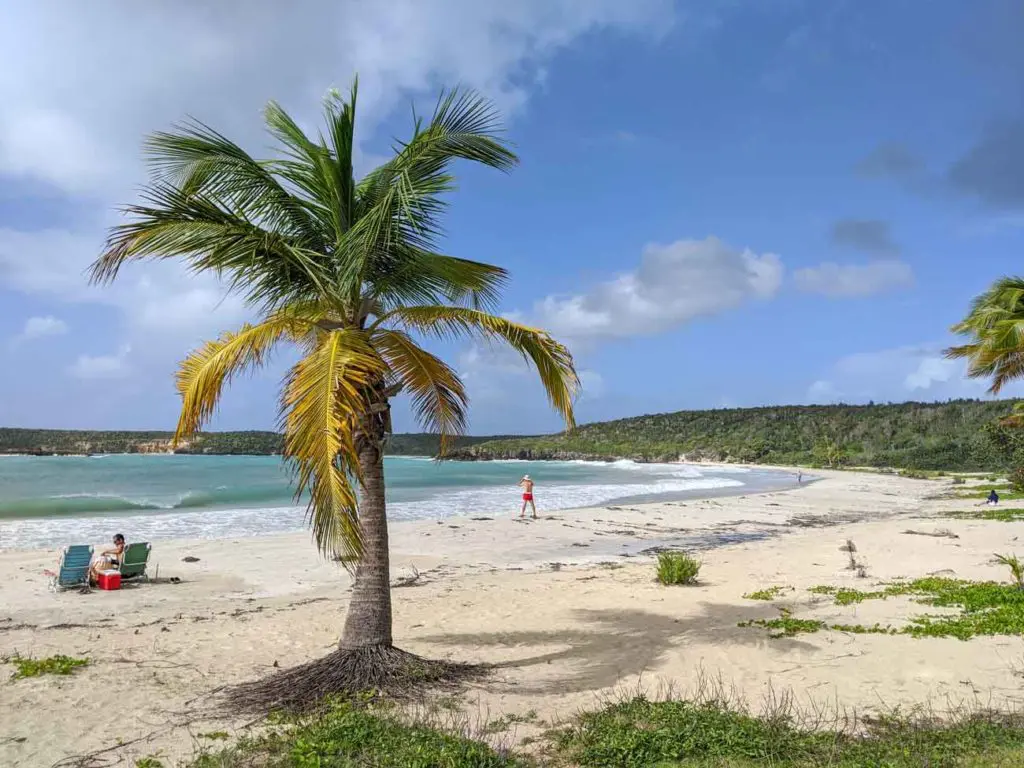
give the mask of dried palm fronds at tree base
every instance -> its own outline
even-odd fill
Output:
[[[396,699],[418,699],[428,692],[457,691],[466,683],[482,679],[489,674],[491,666],[427,659],[391,646],[338,649],[325,657],[276,673],[268,677],[240,684],[225,691],[224,698],[227,707],[234,712],[264,713],[273,710],[285,710],[303,713],[319,709],[326,701],[368,696],[380,696]]]

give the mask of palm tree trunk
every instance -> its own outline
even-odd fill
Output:
[[[359,437],[359,461],[362,474],[362,484],[360,489],[359,512],[364,550],[364,555],[356,570],[351,599],[348,609],[339,648],[347,650],[392,646],[392,612],[390,588],[389,548],[386,513],[383,457],[384,421],[371,417],[370,433]]]

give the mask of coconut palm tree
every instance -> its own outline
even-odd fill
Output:
[[[946,357],[954,359],[965,358],[968,362],[967,375],[972,378],[991,379],[990,393],[997,395],[1006,384],[1024,375],[1024,277],[1003,277],[988,290],[975,299],[967,316],[952,328],[954,332],[971,338],[967,344],[946,349]]]
[[[176,383],[183,402],[175,439],[182,442],[198,431],[215,410],[224,388],[234,377],[265,365],[276,347],[290,344],[301,353],[282,384],[280,412],[284,457],[295,470],[297,495],[308,494],[308,518],[321,553],[347,563],[355,578],[338,654],[326,662],[336,673],[320,692],[378,682],[380,669],[402,668],[409,660],[393,647],[383,449],[390,427],[390,400],[404,392],[425,429],[440,435],[442,452],[466,427],[467,394],[456,371],[421,345],[420,339],[465,337],[507,343],[536,368],[551,404],[571,427],[578,380],[570,352],[545,332],[492,314],[507,274],[499,267],[438,252],[446,194],[455,188],[450,166],[460,158],[507,172],[518,160],[502,137],[499,117],[490,103],[468,90],[443,93],[430,120],[415,119],[411,138],[395,145],[390,159],[358,180],[352,174],[357,90],[354,84],[347,100],[334,91],[325,100],[323,133],[309,137],[279,105],[270,102],[265,111],[266,127],[282,151],[276,159],[258,160],[214,129],[195,121],[150,136],[145,147],[152,174],[139,203],[125,207],[130,221],[112,228],[104,251],[91,268],[93,282],[112,282],[127,261],[180,258],[195,272],[212,272],[246,300],[258,318],[190,353],[179,366]]]

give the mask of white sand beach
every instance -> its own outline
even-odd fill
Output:
[[[466,691],[466,708],[483,719],[535,710],[544,723],[571,716],[612,692],[670,685],[684,691],[704,676],[719,678],[755,703],[770,691],[792,691],[798,701],[863,710],[922,705],[943,709],[963,703],[1010,708],[1020,705],[1024,642],[1014,637],[981,637],[968,641],[827,631],[772,640],[764,629],[736,626],[740,620],[777,617],[782,604],[799,616],[843,623],[898,625],[922,608],[905,599],[875,600],[843,607],[806,590],[818,584],[864,588],[896,578],[939,574],[974,579],[1006,580],[1006,569],[993,563],[992,553],[1014,551],[1024,524],[943,519],[942,511],[969,508],[971,501],[934,498],[949,490],[949,481],[921,481],[886,475],[820,471],[820,481],[796,490],[735,497],[563,511],[520,523],[509,510],[463,519],[392,524],[392,561],[396,580],[419,572],[414,584],[393,590],[396,644],[422,655],[498,664],[492,677]],[[239,734],[248,719],[215,716],[210,709],[218,689],[326,654],[336,643],[347,598],[347,576],[337,565],[320,560],[307,534],[234,539],[153,542],[154,581],[112,592],[50,594],[42,571],[55,564],[55,551],[0,552],[0,654],[88,656],[92,664],[72,675],[0,681],[0,766],[49,766],[76,755],[106,750],[91,765],[132,765],[139,756],[158,754],[167,766],[191,754],[200,733],[217,729]],[[698,587],[667,587],[655,583],[650,549],[659,545],[699,552],[703,564]],[[775,603],[744,600],[744,593],[771,586],[791,587]],[[839,548],[851,538],[867,576],[848,571],[848,554]],[[905,534],[947,528],[959,538]]]

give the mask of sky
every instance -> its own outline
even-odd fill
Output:
[[[522,164],[509,175],[462,166],[442,245],[452,255],[496,263],[512,271],[500,311],[550,331],[572,349],[584,384],[576,409],[579,422],[674,410],[803,403],[933,400],[985,396],[985,383],[964,379],[964,365],[941,356],[973,297],[1002,275],[1017,273],[1024,246],[1024,0],[520,0],[514,3],[485,0],[369,0],[78,2],[71,0],[0,0],[0,427],[168,429],[180,408],[172,377],[178,360],[202,342],[253,317],[251,310],[208,275],[191,275],[173,261],[130,265],[113,286],[90,286],[84,273],[146,178],[140,149],[144,136],[193,115],[264,158],[275,152],[261,126],[261,107],[274,98],[313,130],[325,92],[359,77],[359,167],[365,172],[411,129],[412,108],[429,113],[441,87],[460,84],[480,90],[499,106]],[[516,355],[484,345],[434,345],[460,371],[472,399],[469,430],[476,434],[546,432],[561,428],[531,373]],[[290,357],[286,351],[264,371],[232,385],[210,428],[265,430],[276,423],[276,390]],[[396,430],[417,428],[401,401],[395,411]]]

